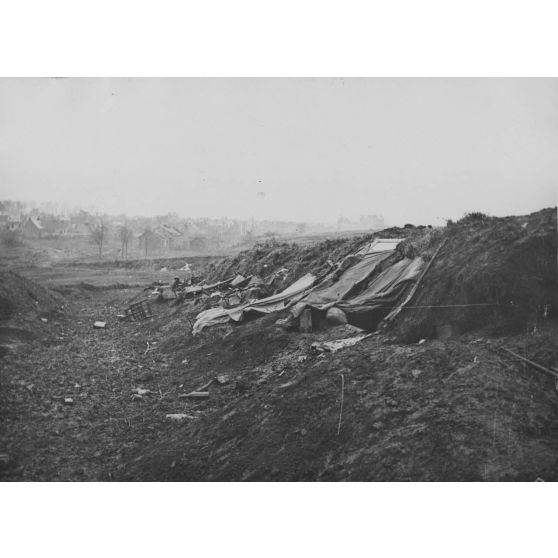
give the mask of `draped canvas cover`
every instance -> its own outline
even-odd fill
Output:
[[[266,314],[284,309],[301,298],[311,288],[317,278],[309,273],[304,276],[282,292],[272,296],[245,304],[237,307],[228,309],[222,308],[213,308],[200,313],[196,318],[196,321],[193,327],[193,333],[195,334],[207,327],[212,325],[226,323],[230,320],[238,322],[242,321],[246,314],[252,312],[260,314]]]
[[[209,326],[230,321],[241,322],[250,314],[268,314],[290,307],[292,316],[298,317],[305,308],[309,307],[319,312],[323,312],[332,307],[337,307],[344,311],[350,323],[372,330],[390,311],[402,302],[424,267],[424,262],[420,257],[414,258],[403,257],[396,249],[402,239],[376,239],[368,245],[343,259],[321,282],[315,285],[316,277],[309,273],[279,294],[226,309],[220,307],[207,310],[198,314],[193,330],[194,334]]]

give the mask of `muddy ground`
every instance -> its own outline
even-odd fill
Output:
[[[190,322],[199,309],[170,300],[155,306],[155,318],[142,322],[119,322],[116,316],[139,291],[136,286],[115,288],[109,276],[105,288],[85,287],[74,269],[71,276],[53,281],[62,308],[43,317],[32,309],[1,322],[0,339],[6,348],[0,360],[0,478],[5,481],[307,480],[430,481],[558,480],[558,394],[555,381],[499,351],[505,345],[549,367],[558,363],[558,324],[549,318],[526,330],[498,336],[481,330],[444,340],[427,339],[419,344],[398,344],[387,334],[377,334],[336,353],[317,353],[310,348],[314,341],[355,335],[346,325],[311,334],[284,331],[275,326],[276,314],[241,326],[220,326],[192,338]],[[192,400],[179,397],[220,376],[223,383],[212,383],[208,400]],[[106,329],[93,329],[94,320],[107,320]],[[130,286],[143,282],[144,275],[129,278]],[[167,414],[184,414],[181,420],[168,419]]]

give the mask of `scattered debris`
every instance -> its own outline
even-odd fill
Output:
[[[104,321],[95,321],[93,327],[96,329],[101,329],[105,328],[106,324],[106,322]]]
[[[126,314],[136,321],[140,321],[144,320],[153,316],[152,308],[148,300],[142,300],[129,306],[126,312]]]
[[[445,383],[446,383],[457,374],[461,374],[465,372],[467,372],[473,369],[477,364],[477,358],[475,357],[474,361],[471,363],[467,365],[458,368],[448,376],[445,379],[441,380]]]
[[[216,380],[217,379],[213,378],[211,380],[202,386],[190,393],[193,393],[206,392],[207,390]],[[185,395],[183,394],[181,397],[182,397]]]
[[[209,393],[208,391],[202,392],[198,391],[194,391],[187,394],[183,394],[179,395],[179,398],[184,398],[201,399],[205,399],[209,398]]]
[[[240,274],[239,274],[231,281],[230,285],[233,287],[235,287],[245,282],[246,280],[246,278]]]
[[[358,343],[364,339],[369,337],[374,334],[370,333],[371,334],[358,335],[353,337],[323,342],[321,343],[316,342],[311,345],[312,349],[318,352],[323,352],[327,351],[331,352],[335,352],[346,347],[352,346]]]
[[[185,419],[191,419],[196,418],[192,416],[184,413],[172,413],[170,414],[166,414],[166,418],[173,421],[181,421]]]
[[[294,380],[287,382],[278,386],[279,389],[284,389],[291,386],[296,384],[296,381]]]

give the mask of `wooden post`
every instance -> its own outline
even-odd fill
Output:
[[[312,333],[312,316],[310,308],[306,308],[300,315],[299,330],[302,333]]]
[[[384,318],[382,326],[385,328],[389,322],[393,320],[401,311],[406,305],[408,305],[414,296],[420,284],[423,279],[440,251],[447,241],[446,238],[439,246],[428,263],[408,295],[401,305],[394,309],[389,315]]]

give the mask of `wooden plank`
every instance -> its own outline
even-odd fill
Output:
[[[502,350],[513,356],[518,359],[528,364],[532,367],[538,370],[554,377],[554,378],[558,379],[558,373],[554,372],[551,370],[522,356],[506,348],[502,348]]]
[[[205,391],[206,392],[201,392],[195,391],[187,394],[183,394],[179,395],[179,398],[183,399],[184,398],[201,399],[205,399],[209,398],[209,392]]]

